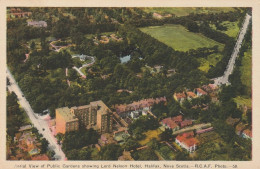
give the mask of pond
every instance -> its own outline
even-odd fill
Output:
[[[120,58],[121,63],[126,63],[131,59],[131,55],[128,55]]]

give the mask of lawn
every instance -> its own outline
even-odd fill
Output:
[[[252,77],[252,52],[251,50],[246,52],[245,52],[243,57],[242,60],[242,66],[240,68],[241,76],[241,80],[242,84],[244,84],[247,88],[249,94],[251,94]]]
[[[146,136],[146,138],[138,142],[142,145],[144,145],[148,143],[152,138],[157,138],[155,139],[159,140],[159,135],[163,132],[159,129],[155,129],[157,130],[150,130],[144,133]]]
[[[210,70],[210,65],[215,66],[216,66],[216,65],[222,58],[224,56],[219,53],[215,53],[210,55],[206,58],[198,58],[199,64],[200,62],[200,66],[199,68],[201,71],[208,72],[209,68]]]
[[[150,35],[156,39],[162,42],[176,50],[181,51],[187,51],[191,49],[195,49],[203,47],[212,47],[216,45],[218,45],[220,50],[223,50],[224,45],[206,37],[200,34],[196,33],[190,32],[184,27],[180,25],[166,24],[168,25],[158,26],[153,26],[142,28],[140,28],[141,31]]]
[[[234,100],[237,104],[238,106],[242,105],[240,106],[244,106],[244,105],[248,107],[252,107],[252,105],[251,98],[247,98],[243,96],[236,96],[238,97],[234,98]]]
[[[234,11],[236,9],[229,7],[222,8],[218,7],[214,7],[216,8],[210,7],[197,7],[199,8],[191,7],[175,7],[171,8],[167,7],[157,7],[155,8],[144,8],[143,10],[147,13],[152,13],[156,12],[162,14],[174,14],[176,16],[185,16],[190,14],[191,13],[218,13],[223,11],[224,12]]]
[[[157,150],[161,156],[162,156],[164,160],[172,160],[176,157],[175,156],[173,152],[166,144],[162,144],[159,149],[160,150]]]

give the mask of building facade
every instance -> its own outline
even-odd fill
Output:
[[[79,126],[79,122],[74,113],[70,111],[71,110],[67,107],[62,107],[64,108],[60,108],[56,109],[56,132],[59,133],[65,134],[65,132],[75,131],[78,130]]]
[[[71,129],[67,130],[63,127],[65,122],[64,120],[62,121],[63,118],[72,115],[76,120],[77,118],[78,124],[77,128],[79,125],[86,128],[93,128],[97,130],[101,133],[105,133],[112,132],[112,125],[113,121],[112,112],[102,101],[94,101],[96,102],[92,102],[88,105],[81,106],[77,107],[72,107],[69,109],[68,107],[57,109],[56,110],[56,129],[57,133],[59,132],[64,133],[67,131],[72,131]],[[62,114],[62,118],[61,116],[60,109],[62,109],[67,110]]]

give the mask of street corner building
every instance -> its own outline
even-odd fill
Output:
[[[79,126],[82,126],[86,128],[92,128],[96,130],[101,133],[107,133],[112,132],[112,122],[113,124],[112,115],[112,111],[102,102],[104,101],[94,101],[96,102],[91,102],[89,103],[91,104],[77,107],[71,107],[70,109],[67,107],[60,108],[56,109],[56,132],[59,133],[63,133],[67,132],[79,130]]]

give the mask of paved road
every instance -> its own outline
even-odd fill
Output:
[[[229,83],[228,80],[229,75],[232,73],[234,68],[236,59],[238,56],[239,51],[241,47],[244,37],[247,31],[247,29],[249,25],[251,17],[250,15],[246,14],[246,16],[242,27],[239,34],[235,47],[228,64],[223,76],[213,79],[215,85],[227,84]]]
[[[19,87],[8,68],[7,69],[7,76],[10,80],[11,85],[8,86],[8,90],[14,92],[17,96],[19,100],[20,104],[25,111],[28,115],[33,125],[33,126],[37,128],[40,134],[42,134],[44,138],[45,138],[50,142],[49,147],[55,151],[55,158],[59,160],[63,160],[63,162],[66,158],[65,155],[58,144],[57,143],[55,137],[52,135],[50,130],[49,129],[47,121],[46,121],[40,116],[34,113],[29,103],[23,95],[23,94]],[[43,128],[45,129],[43,132]]]

